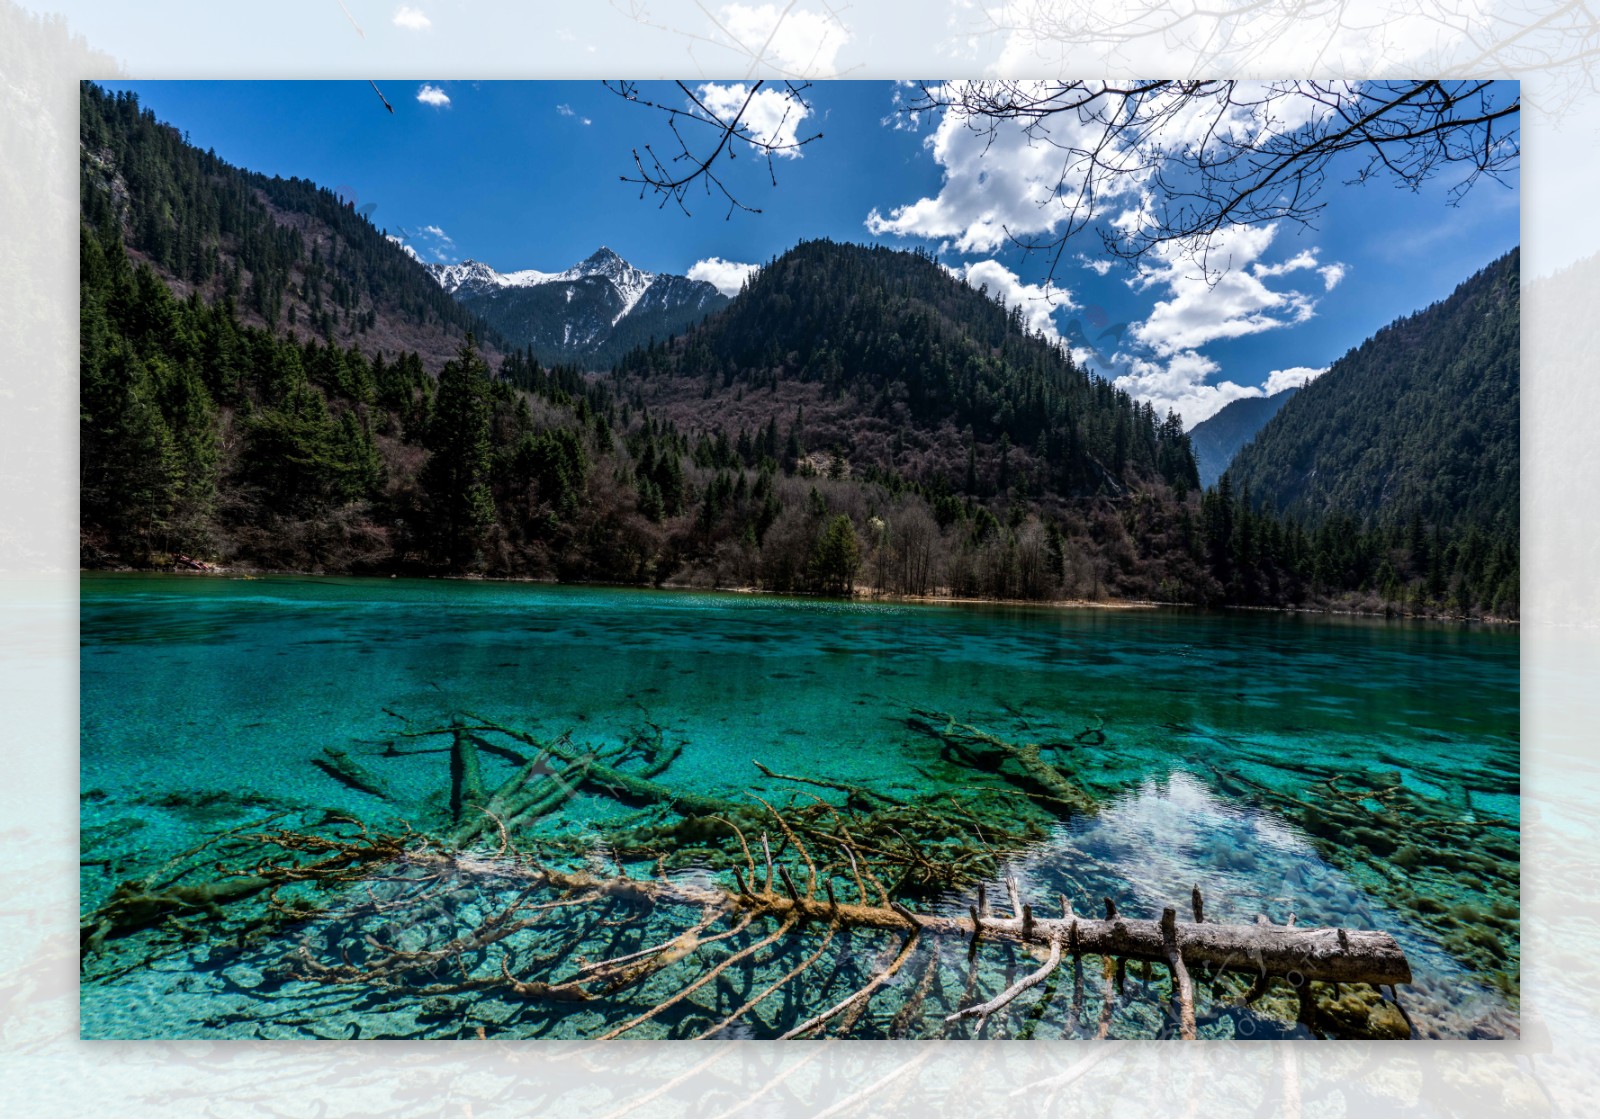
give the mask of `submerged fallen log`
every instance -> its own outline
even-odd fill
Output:
[[[1327,982],[1410,983],[1411,973],[1405,954],[1389,933],[1378,931],[1255,924],[1173,923],[1176,949],[1184,961],[1211,969],[1291,977]],[[1109,920],[1072,917],[1034,920],[1032,930],[1024,935],[1022,918],[980,918],[982,933],[1046,945],[1058,939],[1072,951],[1169,964],[1170,950],[1159,919],[1146,920],[1118,917]],[[971,919],[955,919],[955,932],[971,930]],[[939,919],[924,919],[925,926]]]
[[[592,755],[567,745],[562,739],[542,741],[526,732],[468,713],[478,723],[458,730],[498,733],[536,748],[572,766],[581,766],[584,785],[599,789],[622,802],[639,805],[661,805],[680,814],[702,816],[741,811],[746,807],[725,799],[678,790],[647,778],[605,765]],[[444,728],[443,732],[455,732],[458,728]]]
[[[1096,812],[1097,804],[1093,796],[1043,757],[1041,744],[1013,743],[968,724],[960,723],[950,714],[915,708],[905,722],[909,728],[941,741],[957,752],[975,760],[984,755],[998,756],[1001,761],[1010,761],[1019,769],[1028,793],[1036,798],[1042,798],[1077,815]]]
[[[972,905],[966,917],[918,914],[896,901],[883,905],[839,902],[830,881],[790,873],[781,864],[759,887],[755,859],[748,861],[749,877],[735,870],[735,888],[659,878],[602,877],[587,871],[566,871],[520,860],[392,844],[392,858],[422,875],[498,880],[523,901],[542,889],[568,901],[527,904],[528,911],[622,899],[654,909],[668,903],[695,909],[702,917],[692,929],[650,948],[601,965],[589,964],[570,978],[520,979],[503,967],[499,974],[466,981],[461,990],[502,989],[521,997],[566,1002],[606,997],[688,957],[693,950],[768,920],[777,928],[758,943],[763,947],[788,934],[816,930],[830,940],[839,929],[878,930],[908,934],[894,965],[903,964],[917,938],[942,937],[970,939],[974,952],[983,940],[1042,946],[1047,952],[1046,964],[993,999],[959,1009],[946,1019],[986,1018],[1031,987],[1044,983],[1062,962],[1096,954],[1121,981],[1128,961],[1163,965],[1170,971],[1182,1037],[1196,1037],[1195,988],[1188,971],[1196,966],[1212,977],[1228,971],[1255,978],[1245,1003],[1260,997],[1273,979],[1283,979],[1300,998],[1300,1019],[1311,1024],[1315,1011],[1308,1001],[1311,982],[1397,986],[1411,981],[1411,969],[1402,948],[1385,931],[1274,925],[1260,918],[1254,923],[1178,922],[1171,907],[1157,919],[1127,918],[1107,899],[1106,918],[1079,917],[1066,905],[1062,917],[1039,917],[1012,883],[1012,916],[1001,917]],[[446,946],[481,949],[528,925],[513,907]],[[302,956],[303,976],[336,982],[381,981],[390,978],[372,966],[320,965]],[[259,838],[327,857],[328,841],[282,831]],[[805,1026],[810,1026],[870,998],[892,974],[891,970]],[[418,966],[418,954],[399,954],[386,963],[395,973]],[[704,973],[672,999],[687,995],[724,969],[727,960]],[[728,933],[702,937],[707,928],[721,919],[734,924]],[[367,858],[385,843],[365,839],[357,855]],[[1197,919],[1203,910],[1197,886],[1191,900]],[[436,963],[440,952],[432,950],[423,963]]]
[[[347,752],[335,747],[325,747],[321,757],[312,758],[312,763],[335,780],[348,787],[382,799],[387,799],[391,796],[384,782],[350,758]]]
[[[216,918],[223,917],[223,906],[258,894],[272,885],[271,879],[255,876],[239,876],[195,886],[171,886],[153,889],[143,882],[133,881],[119,885],[102,905],[91,912],[80,926],[80,954],[85,957],[101,952],[108,938],[127,935],[185,915],[204,915]]]
[[[1156,918],[1127,918],[1106,898],[1103,918],[1078,915],[1064,895],[1047,917],[1025,897],[1021,881],[1006,876],[1003,902],[992,905],[986,885],[1011,838],[952,803],[950,824],[960,827],[958,855],[945,851],[945,830],[924,827],[939,807],[933,802],[902,802],[860,787],[757,767],[769,778],[843,792],[845,806],[823,801],[780,807],[751,792],[750,804],[678,791],[653,779],[676,757],[659,734],[637,737],[620,752],[601,753],[467,715],[441,727],[403,733],[409,738],[450,736],[449,817],[435,831],[381,831],[336,813],[298,827],[241,826],[178,857],[162,872],[123,886],[83,923],[87,953],[126,933],[200,916],[237,921],[233,906],[262,893],[281,919],[304,921],[297,897],[349,889],[348,938],[326,962],[315,958],[308,938],[294,955],[297,976],[326,983],[403,988],[425,995],[486,992],[554,1005],[629,999],[601,1038],[683,1018],[683,1001],[721,989],[718,978],[737,968],[747,996],[730,1015],[719,1003],[702,1036],[720,1033],[767,1001],[782,1002],[797,1025],[783,1036],[847,1034],[920,950],[928,954],[915,994],[896,1014],[891,1034],[911,1034],[937,978],[941,943],[958,939],[969,943],[966,985],[945,995],[938,1029],[990,1018],[1036,986],[1050,995],[1070,967],[1074,992],[1068,1034],[1085,1025],[1083,956],[1098,956],[1103,988],[1096,1032],[1108,1038],[1131,960],[1148,986],[1154,965],[1171,978],[1169,1029],[1187,1039],[1238,1000],[1217,982],[1226,972],[1250,977],[1247,1005],[1280,980],[1299,998],[1298,1021],[1320,1034],[1314,984],[1396,986],[1412,980],[1405,954],[1389,933],[1372,930],[1208,921],[1198,885],[1189,898],[1190,922],[1168,907]],[[671,808],[696,827],[695,842],[719,843],[732,884],[703,874],[673,879],[656,853],[654,877],[631,877],[615,852],[574,851],[558,866],[518,848],[519,828],[552,811],[581,788],[626,803]],[[1093,809],[1093,799],[1030,744],[1012,744],[937,713],[922,712],[907,722],[941,738],[970,760],[1006,765],[1011,786],[1003,812],[1040,811],[1021,794],[1080,811]],[[995,942],[1027,947],[1041,963],[986,1000],[978,990],[978,951]],[[870,976],[842,1000],[830,988],[847,956],[824,951],[872,930],[888,935]],[[577,955],[585,929],[626,926],[653,915],[652,944],[595,962]],[[905,902],[914,872],[948,890],[977,888],[967,915],[915,913]],[[499,787],[487,788],[478,753],[492,733],[534,750]],[[405,909],[464,891],[482,900],[459,910],[460,920],[404,926]],[[233,867],[190,859],[222,838],[253,853]],[[827,998],[807,1006],[785,988],[815,967]],[[553,953],[533,928],[558,911],[575,918]],[[802,940],[800,962],[758,985],[754,968],[771,964]],[[346,755],[330,750],[326,761],[348,784],[362,775]],[[402,947],[388,943],[400,927],[421,931]],[[1196,1016],[1197,988],[1207,989],[1208,1017]],[[620,769],[643,756],[645,774]]]

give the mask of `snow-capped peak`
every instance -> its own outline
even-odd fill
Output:
[[[654,274],[637,269],[608,247],[603,246],[583,261],[561,272],[549,273],[531,269],[502,273],[483,263],[469,259],[454,265],[427,265],[430,271],[445,290],[453,294],[463,289],[472,292],[482,292],[498,288],[525,287],[548,283],[570,282],[590,277],[599,277],[609,281],[621,299],[622,308],[612,321],[614,325],[633,309],[656,278]]]
[[[525,287],[549,282],[559,279],[562,274],[554,273],[548,273],[532,269],[525,269],[499,275],[503,286],[516,287]]]
[[[583,261],[555,277],[560,280],[569,281],[595,276],[608,280],[621,298],[623,307],[613,319],[613,325],[629,313],[655,279],[655,275],[636,268],[608,247],[602,246]]]
[[[425,265],[445,290],[453,294],[464,288],[470,291],[481,291],[505,286],[505,278],[490,266],[469,258],[457,264],[448,265],[430,264]]]

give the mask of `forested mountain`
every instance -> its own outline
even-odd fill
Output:
[[[1515,536],[1519,525],[1519,250],[1512,250],[1460,285],[1448,298],[1391,324],[1341,358],[1283,408],[1236,458],[1231,471],[1233,486],[1259,505],[1314,524],[1336,513],[1370,525],[1418,520],[1430,527]]]
[[[487,322],[514,346],[524,348],[546,364],[576,364],[588,369],[606,369],[631,348],[671,336],[729,303],[711,284],[674,275],[653,274],[634,267],[609,248],[602,247],[585,260],[559,274],[530,270],[502,273],[472,259],[457,265],[426,265],[444,289]]]
[[[968,496],[1021,495],[1068,497],[1132,494],[1159,482],[1185,493],[1199,486],[1189,442],[1176,415],[1157,416],[1153,409],[1075,365],[1064,346],[1026,330],[1020,307],[1008,309],[953,276],[924,253],[822,241],[804,242],[762,268],[728,310],[670,343],[656,343],[625,356],[617,367],[613,383],[624,396],[664,412],[683,425],[751,439],[782,424],[801,428],[787,461],[803,449],[858,472],[868,467]]]
[[[675,338],[648,340],[599,377],[575,365],[546,365],[529,346],[489,350],[471,337],[472,318],[414,259],[327,192],[301,180],[270,180],[228,167],[141,111],[136,99],[84,86],[81,248],[81,542],[85,565],[163,567],[190,558],[242,567],[321,572],[475,574],[844,593],[853,590],[1038,599],[1119,596],[1186,602],[1515,613],[1516,541],[1485,542],[1416,517],[1399,529],[1327,518],[1313,528],[1253,508],[1227,480],[1203,496],[1183,427],[1077,367],[1062,346],[1026,330],[1021,314],[956,280],[923,254],[808,241],[768,264],[728,306]]]
[[[435,284],[428,272],[334,193],[307,180],[266,176],[238,168],[187,143],[177,129],[159,121],[130,94],[110,92],[84,81],[80,97],[81,200],[83,221],[103,240],[118,236],[136,261],[149,262],[180,297],[197,291],[205,301],[230,300],[244,322],[305,339],[394,350],[410,350],[435,363],[448,358],[471,329],[493,350],[499,336]]]
[[[1201,485],[1206,488],[1214,487],[1240,449],[1245,446],[1297,391],[1297,387],[1283,390],[1270,396],[1242,398],[1231,402],[1216,413],[1188,430],[1196,459]]]

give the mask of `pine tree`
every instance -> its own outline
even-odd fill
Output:
[[[852,593],[854,578],[860,564],[860,545],[851,519],[846,514],[838,514],[830,520],[819,538],[811,560],[811,573],[814,584],[826,594],[842,595]]]
[[[458,569],[475,564],[487,530],[495,521],[495,510],[490,483],[491,459],[491,410],[487,367],[469,334],[457,357],[442,368],[426,441],[430,456],[421,476],[430,504],[435,557]]]

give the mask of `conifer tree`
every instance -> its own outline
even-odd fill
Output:
[[[491,453],[488,368],[476,349],[475,340],[469,335],[456,358],[441,369],[426,441],[430,456],[421,477],[429,499],[435,558],[460,569],[475,563],[486,531],[496,520],[490,481]]]

